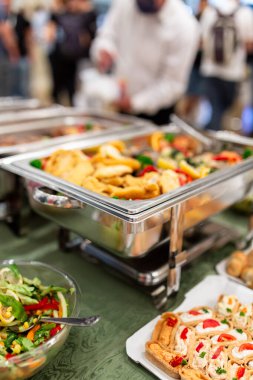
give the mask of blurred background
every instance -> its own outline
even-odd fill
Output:
[[[54,103],[84,107],[105,107],[104,99],[96,99],[90,95],[89,91],[93,94],[99,92],[103,93],[103,81],[99,84],[99,76],[90,60],[89,49],[98,30],[102,27],[112,0],[95,0],[91,1],[77,0],[0,0],[0,27],[7,19],[11,28],[5,33],[0,34],[0,96],[17,96],[37,98],[47,105]],[[222,128],[231,130],[249,135],[253,134],[253,60],[252,51],[248,49],[245,64],[245,74],[237,92],[237,96],[229,107],[224,113],[222,123]],[[62,38],[62,31],[59,27],[59,14],[70,12],[71,7],[82,14],[86,14],[87,33],[84,37],[87,41],[87,49],[72,59],[72,64],[65,65],[63,60],[56,51],[56,46]],[[212,107],[206,96],[200,93],[194,84],[198,84],[195,67],[189,80],[191,91],[187,91],[176,104],[177,112],[189,122],[200,128],[205,128],[209,123],[212,112]],[[214,6],[224,0],[212,0],[208,1],[194,0],[184,0],[185,4],[193,15],[198,16],[203,7],[209,4]],[[240,4],[253,10],[253,0],[242,0]],[[90,82],[97,83],[99,90],[89,87]],[[6,53],[6,42],[3,48],[4,37],[8,43],[8,48]],[[252,30],[253,28],[253,15],[252,17]],[[201,70],[197,66],[197,71]]]

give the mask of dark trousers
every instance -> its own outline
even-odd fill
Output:
[[[151,115],[143,113],[135,115],[136,116],[141,118],[146,119],[159,126],[168,124],[170,120],[170,116],[174,111],[174,106],[170,107],[169,107],[161,109],[155,114]]]
[[[69,60],[64,57],[58,53],[52,53],[49,57],[50,67],[51,65],[52,80],[53,82],[52,97],[55,103],[60,103],[60,99],[63,92],[66,92],[69,98],[70,105],[73,105],[73,99],[75,92],[75,87],[77,68],[77,62],[75,61]]]
[[[212,112],[211,119],[209,123],[206,127],[207,129],[216,130],[220,130],[222,127],[222,118],[225,112],[231,107],[233,103],[236,98],[237,94],[238,83],[233,81],[222,80],[222,79],[215,77],[206,77],[203,81],[203,95],[208,99],[210,103],[212,108]]]

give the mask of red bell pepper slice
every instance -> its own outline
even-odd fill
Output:
[[[202,313],[199,313],[201,312],[195,310],[191,310],[190,312],[189,310],[189,314],[195,316],[202,315]]]
[[[31,305],[25,305],[24,307],[25,311],[46,310],[59,310],[59,302],[54,299],[55,298],[50,299],[46,297],[44,297],[39,303]]]
[[[200,352],[200,351],[204,346],[203,342],[200,342],[196,348],[196,351],[199,352]]]
[[[217,359],[222,351],[223,351],[223,347],[222,346],[218,348],[215,352],[212,357],[212,359]]]
[[[220,322],[217,321],[213,319],[206,319],[203,323],[203,327],[204,329],[209,328],[214,328],[220,326]]]
[[[220,342],[233,341],[237,339],[233,336],[229,334],[224,334],[226,333],[222,334],[219,336],[217,341]]]
[[[242,378],[244,376],[245,372],[245,368],[241,367],[239,368],[238,369],[236,375],[236,376],[238,380]]]
[[[249,343],[244,343],[246,344],[242,344],[239,349],[239,352],[241,352],[245,350],[253,350],[253,344]]]
[[[61,329],[61,326],[59,325],[50,330],[50,337],[52,337],[56,335]]]
[[[193,181],[192,177],[187,173],[180,169],[175,169],[174,171],[178,174],[182,174],[179,176],[180,185],[182,186]],[[186,178],[184,179],[186,180],[183,180],[183,176]],[[183,175],[182,177],[181,175],[182,175]]]
[[[147,173],[152,172],[158,172],[158,171],[153,165],[149,165],[145,167],[138,175],[138,177],[142,177],[143,176]]]
[[[180,336],[181,339],[186,340],[187,339],[187,335],[189,330],[188,328],[184,328]]]
[[[242,157],[237,153],[235,152],[225,151],[218,154],[213,157],[213,160],[218,161],[225,161],[234,162],[234,163],[242,161]]]
[[[169,317],[167,320],[167,326],[172,327],[174,327],[177,323],[178,320],[175,318]]]
[[[174,357],[170,362],[170,365],[174,368],[182,364],[184,358],[179,356]]]
[[[5,355],[5,359],[7,359],[7,360],[17,355],[9,353],[8,353]]]

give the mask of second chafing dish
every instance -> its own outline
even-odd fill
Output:
[[[42,103],[38,99],[32,98],[27,99],[19,97],[0,97],[0,113],[13,112],[23,110],[33,110],[42,107]]]
[[[116,131],[127,129],[135,128],[148,130],[152,129],[151,124],[133,117],[126,117],[108,113],[97,113],[87,112],[76,109],[52,109],[48,112],[44,111],[44,116],[41,120],[39,113],[29,113],[30,120],[23,121],[0,128],[0,140],[12,135],[18,141],[20,137],[23,141],[26,137],[33,135],[34,137],[38,136],[38,141],[31,141],[27,143],[23,142],[15,145],[5,146],[0,146],[0,159],[6,157],[21,153],[33,151],[74,140],[87,138],[91,139],[100,134],[108,134],[110,135]],[[17,183],[17,178],[10,172],[0,169],[0,220],[13,219],[20,210],[16,210],[16,206],[20,204],[18,200],[18,191],[22,188],[22,184]],[[99,128],[95,128],[84,133],[69,135],[58,137],[52,137],[45,140],[40,137],[60,128],[64,130],[66,128],[77,125],[82,125],[87,123],[99,125]],[[22,226],[19,228],[23,230]]]
[[[34,159],[49,156],[55,149],[50,148],[39,152],[6,159],[2,162],[3,167],[28,179],[29,194],[32,206],[36,211],[63,227],[71,230],[113,253],[121,257],[139,258],[146,254],[164,239],[170,237],[171,254],[170,258],[172,267],[185,261],[185,257],[181,254],[183,233],[187,229],[228,207],[246,195],[253,182],[253,158],[249,159],[229,168],[223,169],[204,178],[193,182],[168,193],[152,199],[140,201],[126,201],[109,198],[89,191],[41,171],[30,166],[30,161]],[[91,141],[87,140],[72,142],[66,145],[61,145],[60,148],[67,149],[87,149],[112,140],[111,136],[96,137]],[[150,133],[137,130],[113,134],[113,139],[120,139],[133,145],[137,138],[145,144],[145,139]],[[45,186],[61,194],[53,193],[42,187]],[[240,144],[238,139],[237,149]]]

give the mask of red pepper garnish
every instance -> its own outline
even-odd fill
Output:
[[[242,344],[239,349],[239,352],[246,350],[253,350],[253,344],[249,343],[244,343],[246,344]]]
[[[187,335],[189,330],[188,328],[184,328],[180,336],[181,339],[186,340],[187,339]]]
[[[45,158],[43,159],[42,160],[42,170],[45,170],[46,169],[47,159]]]
[[[232,163],[234,163],[242,161],[242,157],[237,153],[236,152],[224,151],[219,154],[214,156],[213,159],[213,160],[218,161],[228,161]]]
[[[215,352],[212,357],[212,359],[217,359],[222,351],[223,351],[223,346],[222,346],[218,348]]]
[[[217,321],[213,319],[206,319],[203,323],[203,327],[204,329],[209,328],[214,328],[220,326],[220,322]]]
[[[158,171],[153,165],[149,165],[145,167],[138,175],[138,177],[142,177],[143,176],[147,173],[152,172],[158,172]]]
[[[177,323],[177,319],[176,318],[172,318],[170,316],[167,320],[167,326],[172,327],[174,327]]]
[[[181,186],[182,186],[193,181],[192,177],[187,173],[180,169],[175,169],[174,171],[179,174],[182,174],[183,176],[179,176],[179,181]],[[185,181],[182,177],[184,176],[185,177]]]
[[[61,329],[61,326],[59,325],[50,330],[50,337],[52,337],[56,335]]]
[[[7,359],[7,360],[17,355],[9,353],[8,353],[5,355],[5,359]]]
[[[46,297],[44,297],[39,303],[31,305],[25,305],[24,307],[25,311],[44,310],[59,310],[59,302],[54,299],[55,298],[50,299]]]
[[[233,336],[229,334],[224,334],[226,333],[222,334],[219,336],[217,341],[219,342],[223,342],[236,340],[237,339]]]
[[[196,351],[199,352],[204,346],[203,342],[200,342],[196,348]]]
[[[174,368],[180,365],[181,365],[182,361],[183,361],[183,357],[177,356],[175,357],[170,361],[170,365]]]
[[[245,368],[241,367],[239,368],[238,369],[236,375],[236,376],[238,380],[242,378],[244,376],[245,372]]]
[[[201,312],[195,310],[191,310],[190,312],[189,310],[189,314],[195,316],[202,315],[202,313],[199,313]]]

